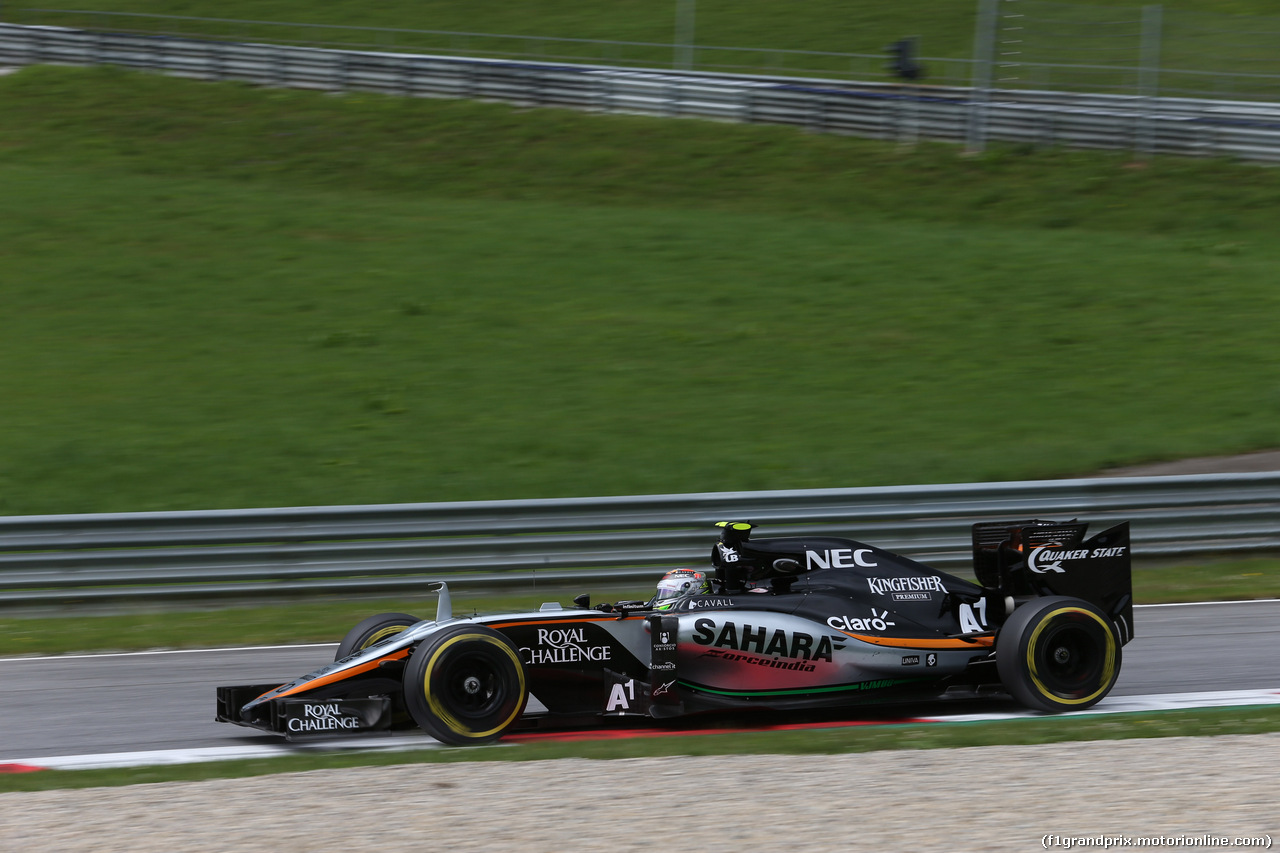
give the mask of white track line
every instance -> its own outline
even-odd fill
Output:
[[[1044,714],[1032,711],[972,714],[959,714],[921,718],[928,722],[964,722],[1005,720],[1031,718],[1049,718],[1174,710],[1280,705],[1280,689],[1267,689],[1158,694],[1108,697],[1092,708],[1082,711],[1074,711],[1057,714]]]
[[[130,752],[7,759],[0,759],[0,773],[16,768],[69,770],[121,768],[168,765],[243,759],[272,758],[310,753],[348,751],[373,752],[394,752],[442,747],[442,743],[425,735],[393,736],[332,740],[319,740],[308,743],[287,743]]]
[[[1213,605],[1241,605],[1265,603],[1275,603],[1280,602],[1280,599],[1273,599],[1266,599],[1230,600],[1216,601],[1188,602],[1181,602],[1146,604],[1135,605],[1135,609],[1173,607],[1183,607]]]
[[[324,648],[336,648],[337,643],[316,643],[264,646],[188,649],[163,649],[123,652],[80,653],[57,655],[38,655],[0,658],[0,664],[12,662],[89,659],[191,654],[256,651],[279,651],[293,649]]]
[[[68,770],[141,767],[258,758],[269,758],[317,752],[349,751],[392,752],[442,747],[439,742],[424,735],[355,738],[249,746],[217,747],[139,752],[0,759],[0,773],[27,770],[53,769]],[[917,722],[934,723],[976,722],[1063,716],[1095,716],[1108,714],[1208,708],[1280,705],[1280,689],[1268,690],[1221,691],[1108,698],[1089,710],[1058,715],[1044,715],[1029,711],[979,714],[961,714],[914,718]]]

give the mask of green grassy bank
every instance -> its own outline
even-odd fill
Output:
[[[884,144],[763,127],[521,110],[499,105],[323,95],[179,81],[115,71],[37,68],[0,78],[0,363],[0,461],[0,514],[19,514],[655,493],[1040,478],[1081,474],[1111,465],[1280,445],[1280,357],[1275,350],[1280,172],[1228,163],[1161,160],[1135,165],[1122,155],[1004,149],[971,161],[944,145],[902,151]]]
[[[694,42],[704,45],[881,54],[890,42],[909,35],[919,38],[922,52],[933,57],[967,58],[972,48],[978,0],[919,0],[910,4],[810,0],[802,5],[756,0],[614,0],[606,5],[586,0],[544,0],[532,5],[493,0],[391,0],[373,5],[359,0],[334,0],[323,4],[291,0],[63,0],[55,9],[142,13],[239,20],[309,23],[343,27],[369,27],[669,44],[676,38],[678,16],[692,12]],[[1141,3],[1116,3],[1111,0],[1076,0],[1067,4],[1041,4],[1034,11],[1045,18],[1031,20],[1061,30],[1063,21],[1093,21],[1096,27],[1074,33],[1091,33],[1110,23],[1116,32],[1131,34],[1140,15]],[[1184,13],[1210,13],[1221,16],[1274,16],[1276,6],[1266,0],[1178,0],[1162,4],[1168,17]],[[20,3],[5,7],[3,18],[18,21],[38,18]],[[317,38],[316,34],[282,29],[283,37]],[[180,25],[186,31],[201,31],[199,21]],[[355,38],[340,30],[327,34],[328,38]],[[206,30],[225,33],[225,26],[207,25]],[[66,23],[93,21],[87,18],[62,20]],[[653,55],[670,61],[670,51]],[[57,20],[46,15],[38,19],[47,23]],[[500,42],[477,46],[502,47]]]

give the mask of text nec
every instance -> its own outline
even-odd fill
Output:
[[[878,563],[868,559],[866,555],[873,554],[872,550],[864,548],[859,549],[839,548],[820,551],[805,550],[806,570],[836,568],[850,568],[861,567],[870,568],[877,567]]]

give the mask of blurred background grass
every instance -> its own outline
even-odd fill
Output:
[[[764,127],[518,109],[501,105],[294,92],[166,79],[109,69],[37,68],[0,79],[0,250],[3,266],[0,396],[0,513],[15,514],[603,495],[1040,478],[1081,474],[1112,465],[1280,445],[1280,350],[1275,349],[1280,178],[1274,170],[1228,163],[1161,160],[1136,165],[1123,155],[1004,148],[973,160],[944,145],[913,148]]]
[[[883,54],[888,44],[907,35],[917,37],[922,54],[936,57],[969,58],[973,46],[978,0],[917,0],[911,4],[833,0],[811,0],[799,5],[768,0],[613,0],[605,5],[593,0],[540,0],[536,3],[513,3],[502,0],[385,0],[374,5],[360,0],[332,0],[322,4],[301,0],[61,0],[57,3],[5,3],[3,19],[18,21],[37,16],[33,9],[83,10],[237,20],[322,24],[331,26],[518,35],[671,45],[681,15],[693,11],[695,43],[705,45],[874,54]],[[1209,13],[1240,16],[1276,15],[1276,6],[1269,0],[1177,0],[1160,4],[1169,13]],[[1055,19],[1070,20],[1076,15],[1094,17],[1091,8],[1112,10],[1095,18],[1104,21],[1135,17],[1144,3],[1117,3],[1112,0],[1074,0],[1057,5]],[[185,25],[192,32],[201,31],[195,22]]]

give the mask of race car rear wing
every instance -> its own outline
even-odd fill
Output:
[[[1064,595],[1082,599],[1098,606],[1116,621],[1125,644],[1133,637],[1133,610],[1129,524],[1125,522],[1085,540],[1087,522],[1057,522],[1034,519],[1008,522],[984,522],[973,525],[974,572],[980,584],[1005,596],[1031,596]]]

